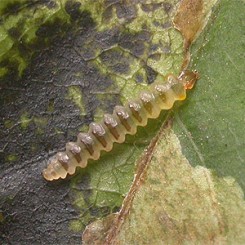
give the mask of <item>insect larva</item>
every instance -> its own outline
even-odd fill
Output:
[[[43,175],[46,180],[50,181],[61,178],[64,179],[68,174],[73,175],[77,166],[85,168],[89,159],[97,160],[100,156],[102,150],[109,152],[112,148],[114,142],[121,143],[125,141],[126,134],[135,134],[137,130],[137,126],[144,126],[147,124],[148,118],[157,118],[162,110],[167,110],[171,108],[176,100],[184,100],[186,97],[186,90],[193,87],[198,78],[197,72],[183,71],[178,78],[173,75],[168,75],[166,84],[151,84],[149,91],[142,91],[138,99],[129,102],[124,106],[117,106],[115,107],[112,115],[106,113],[101,123],[96,123],[93,122],[89,125],[89,129],[88,133],[79,133],[76,142],[70,142],[66,144],[66,151],[57,153],[55,156],[50,159],[47,168],[43,170]]]

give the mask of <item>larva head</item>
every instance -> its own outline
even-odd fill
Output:
[[[197,71],[193,71],[185,70],[183,71],[182,71],[179,77],[179,80],[183,82],[184,84],[185,89],[192,89],[196,82],[199,78],[199,75]]]

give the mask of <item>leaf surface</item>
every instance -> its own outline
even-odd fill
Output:
[[[244,103],[244,91],[242,79],[243,67],[240,63],[242,53],[241,38],[242,19],[234,15],[230,15],[231,9],[239,15],[241,10],[238,2],[220,1],[211,17],[208,26],[192,49],[193,65],[201,74],[201,78],[198,82],[196,88],[187,99],[187,103],[181,107],[179,111],[175,113],[173,131],[165,129],[159,139],[154,153],[145,174],[141,180],[141,186],[137,189],[132,191],[138,182],[134,182],[120,212],[101,221],[97,221],[88,226],[83,236],[85,244],[90,244],[91,240],[98,244],[159,244],[163,243],[172,244],[243,244],[245,240],[244,223],[245,208],[243,188],[244,182],[244,125],[243,121]],[[231,32],[226,32],[229,26]],[[188,160],[184,157],[183,153],[187,156]],[[232,40],[237,37],[236,41]]]
[[[79,130],[86,131],[90,122],[100,120],[104,112],[111,113],[114,106],[134,97],[156,79],[164,80],[164,75],[170,72],[177,73],[182,60],[182,41],[180,33],[174,30],[171,20],[175,10],[177,1],[144,3],[123,3],[104,1],[27,1],[4,1],[0,2],[1,19],[0,82],[1,86],[0,111],[1,118],[0,127],[1,138],[0,142],[1,176],[0,180],[1,232],[1,241],[6,242],[55,244],[80,243],[83,228],[92,220],[117,210],[120,206],[133,178],[135,162],[159,127],[161,121],[149,123],[148,128],[140,130],[137,136],[128,137],[125,144],[115,146],[114,150],[86,169],[77,171],[77,176],[65,181],[48,183],[43,179],[41,172],[47,163],[48,158],[58,151],[63,150],[66,142],[74,140]]]
[[[78,169],[77,175],[65,181],[46,183],[40,174],[50,156],[63,149],[66,142],[74,139],[79,130],[86,131],[90,122],[100,120],[104,112],[112,112],[113,106],[133,98],[155,80],[163,80],[165,75],[170,72],[178,74],[184,57],[183,41],[180,33],[176,31],[171,23],[177,7],[177,1],[162,2],[158,1],[137,4],[105,1],[32,1],[4,1],[0,3],[1,20],[0,29],[0,118],[0,188],[0,242],[9,243],[80,244],[82,231],[86,225],[95,219],[117,211],[126,195],[133,180],[135,164],[166,118],[166,112],[158,121],[151,121],[146,128],[140,128],[136,136],[127,137],[126,144],[116,145],[110,153],[104,154],[99,161],[91,162],[87,169]],[[195,89],[180,110],[175,109],[174,130],[180,141],[183,153],[189,161],[188,169],[196,173],[191,166],[202,165],[211,169],[215,169],[219,176],[232,176],[243,187],[244,175],[242,165],[244,149],[242,114],[244,108],[242,80],[242,64],[238,61],[242,51],[240,42],[241,28],[241,18],[236,18],[242,11],[237,0],[231,3],[223,0],[217,8],[210,27],[198,40],[192,51],[193,65],[200,73],[202,78]],[[206,173],[214,186],[220,181],[220,192],[215,186],[210,189],[219,196],[222,203],[226,205],[224,188],[230,188],[234,197],[226,199],[233,203],[235,199],[239,203],[238,214],[243,210],[242,194],[234,181],[228,177],[223,180],[212,175],[209,170],[199,167],[202,183],[208,183],[202,178]],[[224,49],[230,54],[226,57],[220,47],[219,38],[224,34]],[[225,21],[229,11],[235,8],[238,14]],[[207,195],[207,205],[203,202],[202,210],[209,210],[211,201]],[[174,134],[170,143],[178,141]],[[228,215],[237,217],[231,209]],[[234,63],[233,69],[223,69],[230,66]],[[183,189],[183,181],[177,182]],[[219,161],[214,152],[221,156]],[[173,196],[170,190],[169,195],[172,201]],[[197,187],[195,194],[201,192]],[[233,107],[238,108],[236,114]],[[206,77],[208,82],[202,81]]]

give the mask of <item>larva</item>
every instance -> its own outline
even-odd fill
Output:
[[[137,126],[145,126],[149,118],[157,118],[162,110],[167,110],[171,108],[176,100],[184,100],[186,97],[186,90],[192,88],[198,79],[198,73],[185,70],[182,72],[178,78],[171,74],[167,76],[167,82],[162,84],[153,84],[150,86],[148,91],[141,92],[138,99],[129,102],[124,106],[115,106],[113,114],[105,114],[103,120],[99,123],[92,122],[89,126],[89,131],[86,133],[79,133],[76,142],[68,142],[66,145],[66,152],[59,152],[53,157],[49,161],[47,168],[43,170],[43,176],[46,180],[50,181],[61,178],[66,178],[67,174],[73,175],[77,166],[85,168],[89,159],[98,160],[102,150],[109,152],[112,148],[114,142],[121,143],[125,141],[126,134],[135,134],[137,130]]]

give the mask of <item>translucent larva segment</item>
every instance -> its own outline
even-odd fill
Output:
[[[123,125],[125,132],[125,128],[127,134],[135,134],[137,129],[137,126],[132,118],[132,114],[129,108],[125,108],[124,106],[117,106],[114,108],[114,112],[113,115],[117,117],[120,121],[121,125]]]
[[[132,116],[135,120],[135,122],[137,125],[144,126],[147,124],[148,116],[147,118],[147,113],[141,101],[137,100],[138,101],[130,101],[128,104],[129,109],[131,110]]]
[[[82,158],[82,152],[81,147],[77,144],[73,142],[68,142],[66,145],[66,152],[69,158],[69,173],[71,173],[71,174],[75,172],[76,166],[84,166],[81,163],[86,159]]]
[[[55,158],[53,164],[52,162],[53,169],[55,172],[57,176],[56,177],[57,179],[60,178],[64,179],[66,177],[67,173],[67,172],[58,160],[59,159]]]
[[[112,148],[113,143],[111,138],[110,136],[109,129],[102,123],[94,123],[94,122],[90,124],[89,129],[90,127],[89,132],[91,134],[93,134],[100,143],[104,151],[110,151]]]
[[[101,144],[98,141],[92,134],[88,133],[79,133],[78,136],[78,142],[80,143],[82,151],[83,154],[87,155],[89,159],[92,159],[97,160],[100,156],[100,151],[102,148]]]
[[[110,132],[112,137],[112,141],[115,142],[119,142],[117,143],[124,142],[125,140],[125,136],[126,132],[124,126],[123,127],[119,119],[113,115],[107,114],[106,115],[105,113],[103,122],[106,127],[107,127]]]
[[[66,152],[60,152],[56,154],[58,155],[57,156],[58,160],[63,167],[67,172],[68,173],[71,175],[75,173],[76,167],[77,165],[71,163],[73,163],[70,159]]]
[[[174,96],[176,100],[184,100],[186,97],[186,90],[184,86],[184,83],[179,80],[178,78],[173,75],[169,75],[168,78],[168,84],[170,84],[171,88],[174,93]]]
[[[56,172],[53,168],[53,163],[52,165],[51,163],[50,168],[48,168],[48,170],[50,173],[52,177],[52,180],[57,179],[61,178],[59,177],[61,176],[58,176]]]
[[[68,155],[64,152],[58,152],[56,155],[56,156],[58,160],[65,170],[67,170],[69,165],[69,159]]]
[[[57,158],[57,155],[56,155],[50,159],[47,169],[43,171],[43,175],[45,179],[50,180],[62,178],[63,180],[66,177],[67,173],[63,166],[60,163]]]
[[[155,92],[154,92],[156,99],[156,103],[161,109],[162,110],[166,110],[171,109],[175,101],[175,95],[172,89],[170,84],[166,84],[162,85],[163,84],[158,84],[157,86],[156,84],[154,88]]]
[[[55,179],[64,178],[66,177],[67,173],[63,166],[60,164],[57,158],[57,155],[56,155],[50,159],[47,168],[43,170],[42,174],[45,179],[50,181]]]
[[[46,168],[48,169],[44,169],[42,172],[43,177],[47,180],[50,181],[52,181],[54,179],[51,173],[50,169]]]
[[[83,142],[81,142],[80,138],[80,134],[81,134],[83,133],[79,133],[77,137],[76,146],[78,146],[80,150],[80,157],[79,162],[74,159],[75,160],[75,164],[78,164],[76,165],[82,168],[85,168],[87,165],[88,159],[91,158],[89,153],[86,147]]]
[[[171,88],[174,93],[176,101],[177,100],[185,100],[186,96],[186,89],[185,89],[183,84],[179,83],[177,83],[173,85],[172,86]]]
[[[143,91],[145,92],[141,92],[140,97],[141,103],[142,101],[143,106],[147,112],[147,117],[150,118],[157,118],[159,116],[161,109],[156,102],[156,98],[154,94],[152,92],[148,91]]]

